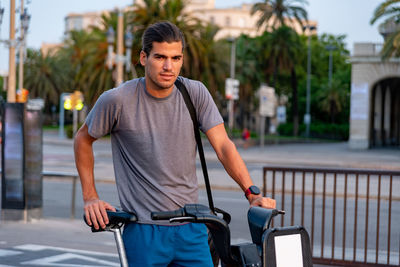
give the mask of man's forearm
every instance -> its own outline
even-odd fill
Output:
[[[78,172],[80,177],[82,188],[82,192],[84,201],[99,198],[95,188],[94,175],[94,158],[92,146],[93,140],[87,135],[87,129],[80,129],[77,134],[74,141],[74,147],[75,161]]]
[[[228,174],[233,178],[242,189],[244,191],[253,184],[253,182],[250,176],[247,168],[245,164],[232,141],[230,140],[223,145],[220,153],[216,153],[219,159],[223,165]]]

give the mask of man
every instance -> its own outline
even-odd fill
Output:
[[[184,224],[172,225],[168,222],[151,221],[150,211],[174,210],[187,204],[198,202],[198,190],[195,161],[196,155],[196,144],[191,118],[181,94],[174,85],[177,78],[186,86],[196,110],[200,128],[206,135],[227,172],[240,186],[245,192],[250,204],[270,208],[275,207],[275,200],[263,198],[254,186],[246,167],[233,144],[228,137],[220,114],[208,91],[201,82],[190,80],[179,76],[183,61],[184,40],[182,32],[173,24],[168,22],[160,22],[150,26],[143,34],[140,61],[145,69],[145,77],[132,80],[102,94],[89,114],[85,123],[77,133],[74,145],[76,165],[81,179],[85,214],[87,221],[92,223],[96,229],[100,227],[104,228],[108,221],[106,210],[115,210],[110,204],[100,199],[96,191],[93,172],[94,162],[92,143],[99,138],[111,132],[113,159],[117,187],[122,209],[136,213],[140,223],[130,224],[125,227],[123,236],[130,266],[213,266],[208,247],[206,226],[199,224]]]

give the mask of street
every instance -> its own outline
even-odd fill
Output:
[[[20,235],[14,232],[3,231],[10,226],[9,222],[4,226],[0,228],[0,257],[3,253],[0,263],[5,264],[0,266],[44,266],[45,261],[51,266],[79,266],[74,264],[86,264],[95,263],[104,266],[114,266],[118,260],[113,237],[111,233],[98,233],[92,234],[82,221],[83,204],[79,185],[77,192],[75,221],[70,219],[71,182],[58,179],[45,179],[43,194],[44,198],[43,209],[43,218],[52,222],[41,225],[40,221],[20,225],[22,233],[31,228],[30,235]],[[231,214],[232,218],[230,225],[232,243],[250,242],[251,238],[248,230],[247,215],[248,204],[241,191],[225,190],[213,190],[215,206],[223,209]],[[100,195],[104,200],[118,207],[118,199],[114,183],[98,183],[97,188]],[[338,220],[335,233],[336,241],[335,255],[341,255],[342,224]],[[364,214],[359,214],[360,222],[358,229],[359,234],[357,247],[362,247],[364,240],[363,235],[365,227],[362,221]],[[398,258],[398,242],[395,237],[399,237],[398,226],[392,234],[393,243],[397,245],[392,247],[393,259]],[[321,243],[321,231],[316,231],[314,236],[315,242],[314,249],[316,254],[320,255]],[[332,225],[328,222],[325,231],[325,244],[330,243]],[[353,230],[350,226],[346,231],[348,236],[347,246],[351,248],[352,244]],[[316,209],[315,225],[321,225],[321,207]],[[206,191],[201,190],[199,202],[207,205]],[[393,222],[399,221],[400,211],[399,206],[395,207]],[[375,245],[375,237],[371,236],[368,241],[368,246],[372,249]],[[380,247],[385,248],[387,240],[383,232]],[[332,209],[332,202],[327,200],[326,213],[330,213]],[[305,217],[306,228],[310,234],[310,217]],[[324,249],[325,255],[330,255],[331,249],[327,244]],[[352,249],[346,249],[346,257],[352,258]],[[35,227],[46,227],[44,234]],[[281,225],[278,217],[275,221],[275,226]],[[55,265],[61,261],[69,265]],[[35,236],[34,231],[41,232],[40,236]],[[369,253],[368,257],[373,260],[374,254]],[[363,257],[362,253],[358,251],[357,257]],[[365,201],[360,201],[359,205],[365,205]],[[386,254],[382,253],[380,258],[384,259]],[[353,219],[349,216],[348,220],[352,223]],[[372,220],[370,227],[374,226]],[[289,223],[287,218],[285,225]],[[300,210],[300,206],[295,209]],[[102,254],[97,255],[98,251]]]

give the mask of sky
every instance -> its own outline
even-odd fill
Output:
[[[337,35],[346,34],[346,39],[347,47],[351,52],[354,42],[365,42],[382,43],[383,39],[379,34],[377,28],[379,23],[375,24],[372,27],[369,22],[375,9],[383,0],[308,0],[308,5],[304,7],[308,10],[309,19],[317,21],[318,25],[318,34],[327,33]],[[25,7],[27,7],[31,18],[27,40],[28,47],[39,49],[42,43],[54,43],[61,42],[64,30],[64,19],[67,14],[110,9],[117,7],[123,7],[127,5],[132,4],[133,0],[37,0],[24,0]],[[0,0],[0,6],[5,8],[5,12],[2,25],[0,25],[0,39],[4,40],[9,38],[9,11],[10,0]],[[216,7],[221,8],[235,6],[240,6],[241,3],[253,3],[258,1],[250,0],[215,0]],[[0,73],[6,71],[8,67],[8,51],[3,43],[0,43]],[[16,8],[20,8],[20,0],[16,0]],[[18,26],[19,14],[16,14],[16,26]]]

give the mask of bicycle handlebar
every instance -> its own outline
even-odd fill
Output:
[[[154,220],[169,220],[173,218],[180,217],[184,217],[185,215],[184,207],[179,209],[171,211],[167,211],[151,212],[151,219]]]
[[[105,229],[95,229],[93,224],[89,225],[86,219],[86,215],[83,215],[84,222],[90,227],[91,227],[92,232],[99,232],[103,231],[117,228],[121,228],[125,223],[138,221],[137,220],[137,218],[136,214],[123,211],[119,210],[114,211],[106,210],[109,221],[109,223],[107,224]]]
[[[200,204],[187,204],[182,208],[180,208],[176,210],[170,211],[163,211],[151,212],[151,218],[154,220],[166,220],[183,222],[184,221],[197,221],[202,220],[206,217],[214,216],[214,215],[208,207]]]

